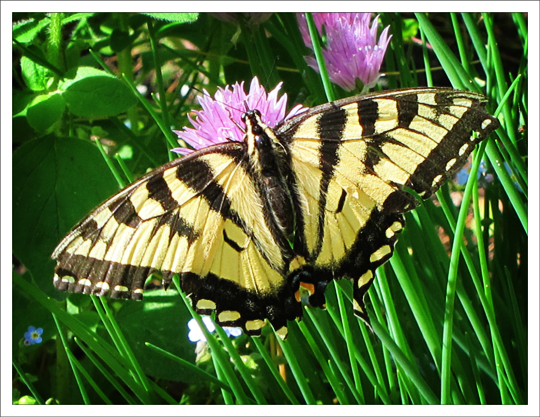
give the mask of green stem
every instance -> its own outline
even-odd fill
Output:
[[[319,69],[321,78],[325,91],[328,101],[332,101],[335,99],[335,95],[332,86],[330,82],[328,72],[325,63],[323,55],[321,46],[319,41],[319,37],[315,23],[313,17],[311,13],[305,13],[307,23],[313,46],[313,48]]]
[[[154,69],[156,76],[156,83],[158,88],[159,96],[158,104],[159,104],[162,114],[163,123],[167,126],[171,126],[169,114],[167,104],[165,91],[159,58],[158,53],[158,40],[156,36],[156,32],[151,19],[149,18],[147,23],[148,27],[151,47],[154,64]]]
[[[127,47],[117,53],[118,66],[121,73],[132,84],[134,84],[133,64],[132,63],[131,48]],[[132,131],[136,136],[138,132],[138,117],[137,106],[132,106],[127,112]],[[128,14],[126,13],[120,13],[118,14],[120,25],[120,29],[125,32],[129,33]]]

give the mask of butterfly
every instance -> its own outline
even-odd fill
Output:
[[[374,278],[375,270],[391,257],[399,234],[404,226],[403,214],[417,206],[418,201],[406,188],[427,199],[462,167],[475,146],[499,126],[498,120],[485,111],[485,97],[475,93],[443,88],[412,88],[356,96],[320,105],[283,121],[272,128],[265,124],[257,108],[244,112],[245,135],[242,141],[230,141],[210,146],[168,163],[148,173],[106,201],[75,226],[51,255],[57,262],[53,284],[60,290],[120,298],[141,299],[150,273],[160,272],[166,288],[175,273],[179,275],[181,287],[199,314],[213,314],[220,325],[241,327],[249,335],[259,335],[266,322],[270,322],[281,337],[287,335],[287,321],[302,317],[300,287],[308,291],[310,305],[325,307],[325,288],[334,279],[349,278],[353,283],[353,306],[356,316],[369,321],[363,299]]]

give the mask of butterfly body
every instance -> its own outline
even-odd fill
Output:
[[[191,298],[195,309],[204,315],[215,311],[217,323],[242,327],[248,334],[257,335],[267,319],[281,336],[287,335],[287,320],[302,317],[299,286],[309,289],[311,305],[323,307],[326,285],[335,278],[350,278],[354,283],[354,313],[367,321],[363,298],[373,279],[375,269],[391,257],[398,234],[404,226],[403,213],[419,204],[403,187],[408,187],[426,199],[463,165],[474,146],[498,126],[497,120],[485,113],[483,96],[457,90],[424,88],[392,91],[345,99],[319,106],[270,128],[262,120],[258,110],[246,112],[243,119],[246,126],[244,141],[215,145],[168,163],[146,175],[107,201],[74,228],[59,245],[52,256],[58,261],[55,277],[56,288],[63,290],[138,299],[142,297],[145,279],[153,272],[161,271],[166,287],[175,273],[179,274],[182,288]]]

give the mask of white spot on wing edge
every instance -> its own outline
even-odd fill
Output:
[[[432,183],[432,187],[435,187],[439,184],[443,177],[440,173],[439,175],[438,175],[433,179]]]
[[[458,154],[459,154],[459,156],[465,155],[464,154],[468,151],[469,145],[468,143],[467,143],[460,147]]]
[[[483,119],[485,120],[483,121],[481,126],[484,131],[488,126],[492,124],[492,120],[488,118],[485,118],[487,119]]]
[[[79,279],[78,284],[81,285],[88,286],[88,287],[92,286],[92,283],[90,279],[84,278],[83,279]]]
[[[361,307],[359,303],[354,299],[353,300],[353,309],[361,313],[365,313],[363,309]]]
[[[101,281],[99,282],[97,282],[95,286],[96,289],[101,289],[103,291],[108,291],[110,288],[109,284],[107,282]]]
[[[457,158],[451,158],[453,159],[449,160],[445,167],[448,172],[456,163],[457,161]]]
[[[385,234],[387,238],[392,238],[397,232],[401,231],[403,226],[402,225],[400,222],[396,221],[386,229]]]

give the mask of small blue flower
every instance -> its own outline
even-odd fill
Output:
[[[206,339],[200,327],[195,319],[191,319],[188,323],[188,326],[190,330],[188,337],[190,341],[195,343],[201,341],[206,343]],[[242,334],[242,329],[235,327],[222,327],[228,337],[236,337]],[[215,327],[209,316],[203,316],[202,319],[207,329],[211,333],[215,331]]]
[[[43,332],[42,328],[36,328],[32,326],[28,326],[28,331],[24,334],[24,338],[25,338],[24,344],[28,346],[30,345],[37,344],[42,342],[42,338],[41,336]]]

